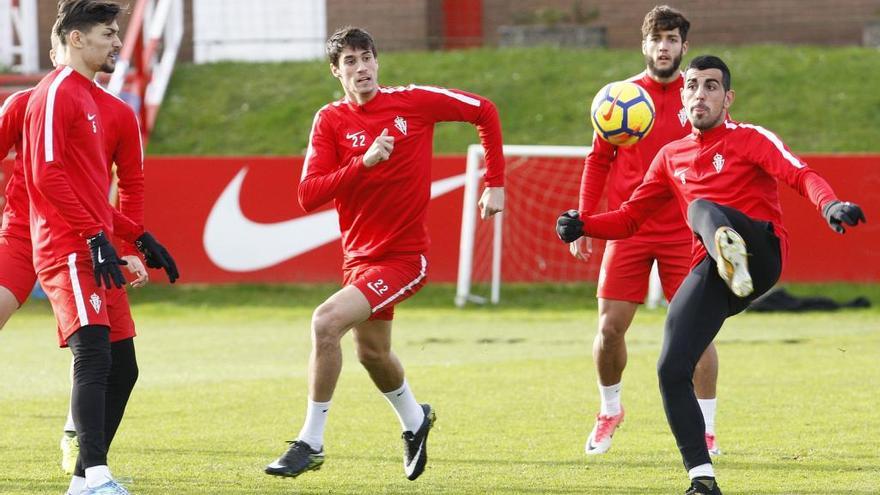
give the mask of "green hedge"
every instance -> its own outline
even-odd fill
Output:
[[[340,85],[330,74],[326,61],[287,63],[179,65],[174,74],[148,148],[150,154],[231,155],[278,155],[303,154],[314,112],[324,104],[342,96]],[[880,152],[880,91],[880,51],[868,48],[761,45],[738,47],[693,47],[689,56],[711,53],[721,56],[731,68],[737,97],[731,112],[734,119],[756,123],[774,131],[797,152]],[[442,52],[380,53],[380,81],[384,86],[417,83],[453,87],[479,93],[495,101],[501,114],[506,144],[588,144],[592,132],[586,120],[586,108],[594,93],[608,81],[625,78],[644,69],[642,54],[636,50],[588,50],[535,48],[527,49],[488,49]],[[439,124],[435,138],[435,150],[444,153],[463,153],[467,145],[479,141],[469,124]]]

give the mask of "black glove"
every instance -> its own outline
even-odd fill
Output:
[[[832,201],[825,205],[823,209],[823,215],[831,229],[842,235],[845,231],[843,224],[851,226],[856,226],[859,222],[866,223],[866,219],[863,212],[859,206],[851,202]]]
[[[114,248],[102,231],[94,236],[87,239],[87,243],[90,249],[91,258],[93,263],[95,280],[98,287],[104,286],[107,289],[111,289],[111,281],[115,284],[116,288],[122,288],[126,282],[119,266],[128,264],[127,262],[119,258]]]
[[[558,236],[563,242],[568,243],[573,242],[584,235],[583,228],[584,224],[579,218],[579,211],[572,209],[561,214],[557,220],[556,231]]]
[[[160,244],[150,233],[144,232],[141,236],[136,239],[135,244],[137,248],[144,256],[147,267],[155,269],[164,269],[168,276],[170,282],[173,283],[179,278],[179,272],[173,259],[165,247]]]

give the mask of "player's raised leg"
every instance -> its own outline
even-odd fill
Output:
[[[281,456],[264,469],[267,474],[279,476],[295,477],[306,471],[320,468],[324,461],[323,438],[326,421],[331,401],[342,367],[341,339],[352,326],[369,318],[371,309],[366,297],[354,286],[348,285],[331,296],[314,311],[311,324],[312,348],[309,364],[309,396],[305,421],[298,436]]]
[[[436,418],[433,408],[428,404],[418,404],[405,377],[403,368],[398,358],[391,350],[391,320],[374,319],[362,323],[353,328],[358,359],[368,372],[375,385],[383,394],[394,409],[400,421],[403,432],[401,436],[404,444],[404,471],[408,479],[414,480],[422,474],[427,462],[427,438]]]

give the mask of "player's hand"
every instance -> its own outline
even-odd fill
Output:
[[[481,213],[481,217],[483,220],[487,219],[496,213],[503,211],[504,205],[505,195],[503,187],[486,187],[484,190],[478,203]]]
[[[129,272],[133,274],[136,278],[134,281],[130,282],[131,287],[137,288],[145,286],[149,280],[149,275],[143,263],[138,256],[132,255],[123,256],[122,259],[127,262],[127,268]]]
[[[584,236],[569,244],[569,249],[571,253],[575,258],[585,262],[591,258],[592,252],[592,238]]]
[[[859,222],[866,223],[866,219],[864,214],[860,207],[854,203],[837,201],[832,201],[825,205],[823,209],[823,215],[832,230],[840,234],[846,233],[843,224],[851,226],[856,226]]]
[[[126,261],[119,259],[115,250],[112,245],[106,237],[103,230],[94,236],[87,239],[87,243],[90,249],[91,258],[93,263],[95,280],[98,287],[104,286],[107,289],[111,289],[111,281],[118,288],[122,288],[125,284],[125,280],[120,269],[120,265],[127,265]]]
[[[570,243],[573,242],[584,235],[583,227],[584,223],[580,220],[578,210],[571,209],[561,214],[557,220],[556,230],[557,234],[562,241],[566,243]]]
[[[367,168],[370,168],[381,162],[389,159],[394,147],[394,137],[389,135],[386,127],[382,132],[373,142],[366,152],[363,159],[364,163]]]
[[[148,232],[144,232],[141,236],[136,239],[135,244],[138,250],[144,254],[144,258],[148,267],[155,269],[164,269],[171,283],[174,283],[179,277],[179,273],[176,264],[167,249],[163,246]]]

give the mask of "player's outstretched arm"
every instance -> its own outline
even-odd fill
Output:
[[[485,220],[497,213],[503,211],[505,198],[504,187],[486,187],[484,190],[478,203],[481,213],[481,218]]]
[[[859,222],[866,223],[866,219],[862,210],[858,205],[854,203],[836,200],[828,203],[822,208],[823,215],[831,229],[840,234],[845,234],[845,229],[844,224],[850,226],[856,226]]]

